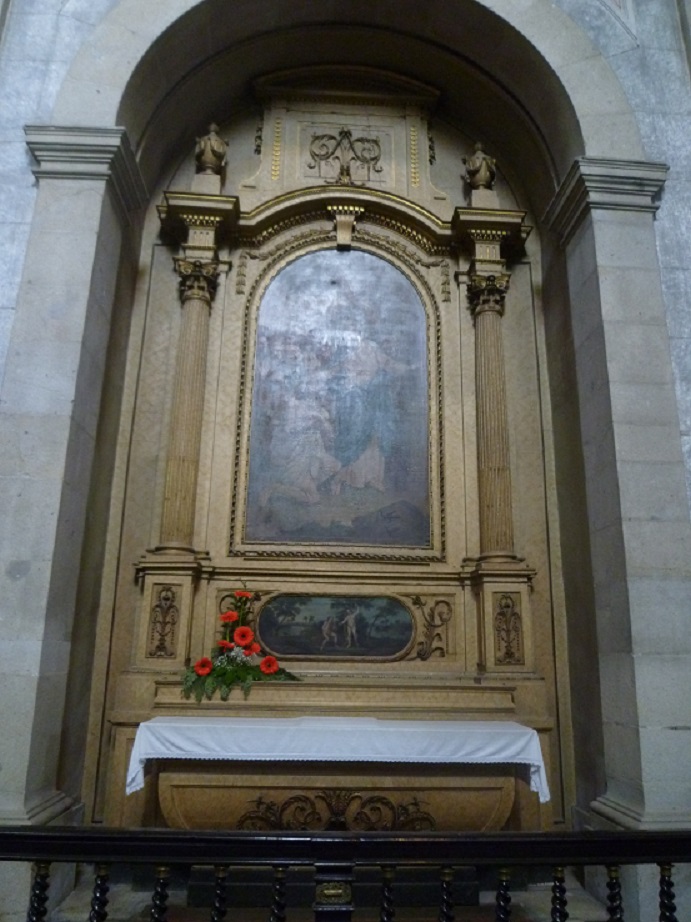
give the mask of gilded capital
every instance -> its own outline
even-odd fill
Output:
[[[218,262],[202,262],[198,260],[193,261],[177,258],[175,262],[175,268],[180,278],[179,286],[182,303],[192,299],[203,300],[210,306],[216,292],[219,272]]]
[[[510,274],[486,275],[472,274],[469,281],[468,292],[469,306],[474,317],[481,313],[488,312],[496,312],[503,316],[505,305],[505,299],[509,288]]]

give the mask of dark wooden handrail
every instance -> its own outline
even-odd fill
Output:
[[[98,827],[0,827],[0,860],[130,863],[265,865],[282,866],[415,864],[496,866],[609,865],[620,864],[691,863],[691,831],[645,831],[534,833],[497,832],[476,834],[355,832],[264,832],[246,831],[212,832],[160,829],[123,830]]]

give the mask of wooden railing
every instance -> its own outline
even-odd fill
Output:
[[[119,864],[152,866],[150,922],[165,922],[172,869],[178,865],[204,865],[214,867],[215,885],[210,922],[221,922],[226,912],[228,869],[273,868],[273,885],[266,901],[268,922],[286,922],[285,887],[292,869],[313,868],[315,884],[313,907],[315,922],[348,922],[358,897],[354,889],[354,870],[361,867],[381,868],[380,922],[391,922],[395,909],[395,868],[426,867],[439,879],[439,903],[434,916],[441,922],[453,921],[452,885],[455,867],[495,868],[497,883],[495,909],[496,922],[510,922],[512,868],[546,867],[552,870],[551,919],[556,922],[568,919],[568,895],[565,884],[564,867],[603,865],[607,874],[607,910],[610,920],[624,920],[620,876],[621,865],[657,865],[659,869],[659,922],[676,922],[673,865],[691,862],[691,832],[498,833],[462,834],[425,833],[285,832],[190,832],[177,830],[32,827],[0,827],[0,860],[34,862],[33,886],[28,899],[28,922],[41,922],[46,916],[52,863],[85,863],[95,865],[90,922],[107,922],[110,868]]]

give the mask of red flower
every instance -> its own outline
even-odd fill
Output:
[[[253,642],[249,648],[252,654],[257,654],[261,652],[261,648],[259,644],[255,641],[256,642]]]
[[[260,670],[268,676],[277,672],[279,668],[279,664],[275,657],[267,655],[260,664]]]
[[[236,629],[233,636],[235,643],[243,647],[247,646],[254,641],[254,633],[249,627],[241,626]]]
[[[196,673],[200,676],[204,676],[209,675],[213,668],[213,664],[212,660],[207,657],[203,657],[195,663],[194,669]]]
[[[231,642],[227,640],[223,639],[218,639],[218,646],[224,650],[228,650],[233,649],[235,645]]]
[[[248,657],[252,655],[253,651],[251,647],[243,648],[243,652],[244,656]]]
[[[234,622],[239,620],[239,615],[236,611],[230,610],[220,615],[221,622],[227,623]]]
[[[245,598],[252,599],[252,593],[248,591],[244,590],[237,590],[233,593],[237,599]]]

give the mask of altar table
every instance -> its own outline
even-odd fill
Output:
[[[195,717],[158,717],[140,724],[135,738],[127,774],[126,791],[130,794],[144,787],[144,767],[147,760],[223,760],[249,762],[361,762],[427,764],[517,764],[527,767],[531,790],[537,793],[541,804],[550,800],[550,794],[538,734],[533,729],[508,721],[429,721],[382,719],[362,717],[236,718]]]

